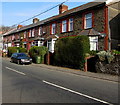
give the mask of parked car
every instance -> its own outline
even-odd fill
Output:
[[[28,55],[24,53],[13,53],[11,57],[11,62],[13,62],[19,64],[31,64],[32,62],[32,58],[28,57]]]

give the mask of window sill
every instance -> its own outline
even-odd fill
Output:
[[[74,31],[68,31],[66,32],[61,32],[61,34],[73,32]]]
[[[92,27],[90,28],[84,28],[84,30],[92,29]]]

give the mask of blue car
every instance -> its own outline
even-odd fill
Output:
[[[13,53],[11,57],[11,62],[13,62],[19,64],[31,64],[32,62],[32,58],[28,57],[28,55],[24,53]]]

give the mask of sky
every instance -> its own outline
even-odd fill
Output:
[[[8,0],[4,1],[3,0],[0,4],[0,9],[2,5],[2,11],[0,11],[2,13],[0,14],[2,18],[0,18],[2,20],[0,20],[2,25],[7,26],[12,26],[12,25],[20,23],[20,22],[32,17],[33,16],[45,11],[51,8],[52,7],[56,6],[56,5],[61,3],[62,2],[66,0],[58,0],[61,2],[55,1],[53,0],[52,2],[49,0],[36,1],[34,0],[34,2],[29,1],[25,2],[27,0],[21,1],[14,1],[14,0],[10,2],[8,2]],[[91,0],[86,0],[82,1],[76,0],[78,1],[74,0],[69,0],[63,4],[68,5],[68,9],[71,9],[75,7],[79,6],[88,2],[93,1]],[[53,9],[48,12],[45,13],[37,17],[38,18],[41,20],[45,19],[52,16],[57,15],[59,11],[58,12],[58,7],[57,7]],[[22,23],[22,25],[25,25],[32,24],[32,19],[26,22]]]

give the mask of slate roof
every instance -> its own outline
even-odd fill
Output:
[[[95,35],[100,36],[104,35],[92,28],[91,29],[87,29],[83,30],[78,34],[80,35],[84,35],[93,36],[97,36]]]
[[[84,4],[82,5],[66,11],[65,12],[51,17],[43,20],[36,23],[25,26],[19,29],[13,30],[13,31],[6,34],[3,34],[5,35],[3,36],[8,35],[19,32],[25,30],[38,26],[42,25],[48,22],[54,21],[61,18],[72,14],[77,12],[92,8],[98,6],[98,7],[106,5],[105,4],[105,2],[90,2],[86,4]]]

